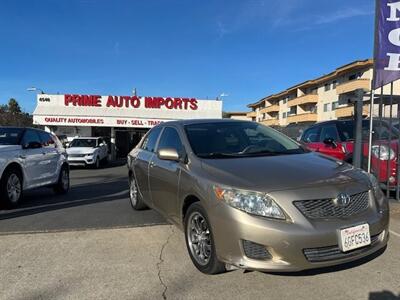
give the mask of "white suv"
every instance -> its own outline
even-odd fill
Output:
[[[56,193],[63,194],[68,192],[70,183],[69,176],[69,166],[67,161],[65,149],[55,136],[47,132],[37,129],[25,128],[0,127],[0,197],[2,204],[9,208],[17,206],[21,199],[24,191],[30,189],[45,186],[49,186],[53,187]]]
[[[69,145],[67,149],[68,157],[68,161],[71,166],[91,166],[96,168],[100,168],[101,162],[106,162],[108,159],[108,149],[107,145],[103,139],[99,137],[80,137],[74,139]]]

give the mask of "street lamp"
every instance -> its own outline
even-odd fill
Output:
[[[228,97],[229,95],[225,93],[221,93],[217,98],[217,100],[222,101],[223,96],[224,97]]]
[[[32,91],[30,92],[38,91],[42,94],[45,94],[43,90],[35,87],[34,87],[27,88],[27,91]]]

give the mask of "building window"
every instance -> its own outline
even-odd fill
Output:
[[[333,89],[337,87],[338,83],[337,80],[334,80],[332,83]]]
[[[284,100],[283,98],[283,104],[286,104],[288,100],[286,97]]]
[[[312,91],[310,93],[314,95],[317,95],[318,93],[318,88],[317,87],[310,90]]]
[[[325,104],[324,105],[324,112],[329,112],[331,109],[331,104],[329,103]]]
[[[297,106],[292,106],[294,107],[291,107],[288,113],[290,115],[296,115],[297,113]]]
[[[339,102],[337,101],[335,102],[333,102],[332,105],[332,110],[336,110],[339,105]]]
[[[287,113],[285,111],[282,115],[283,119],[286,119],[287,117]]]
[[[325,91],[329,91],[331,88],[331,84],[329,83],[325,84],[324,87]]]

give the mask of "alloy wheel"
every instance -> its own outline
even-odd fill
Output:
[[[137,189],[135,179],[132,177],[130,180],[130,189],[129,187],[130,200],[133,207],[136,206],[137,202]]]
[[[68,190],[69,189],[70,181],[69,176],[69,172],[65,169],[62,170],[61,180],[62,186],[64,190]]]
[[[12,173],[9,177],[7,183],[7,194],[9,199],[11,203],[15,203],[14,204],[18,202],[21,195],[22,188],[21,183],[19,178],[16,174]]]
[[[191,214],[188,220],[187,229],[187,237],[190,251],[196,262],[203,266],[207,265],[210,260],[211,256],[212,243],[211,241],[209,224],[207,222],[204,216],[200,213],[196,211]]]

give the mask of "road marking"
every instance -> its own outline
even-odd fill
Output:
[[[400,238],[400,234],[391,230],[389,230],[390,233],[395,236],[399,238]]]

